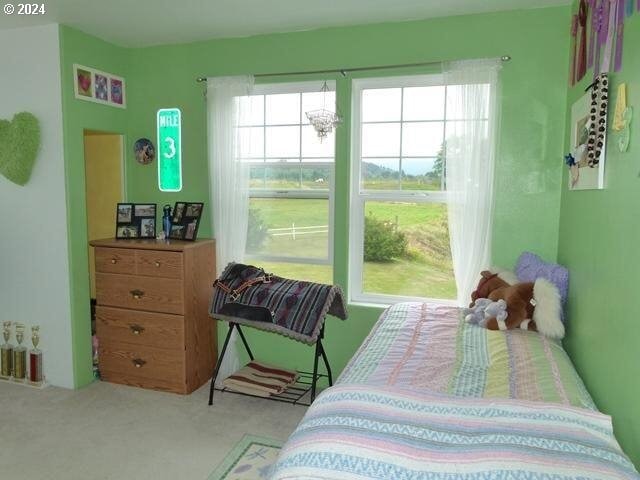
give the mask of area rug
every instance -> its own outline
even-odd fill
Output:
[[[269,478],[271,467],[275,462],[280,452],[283,442],[268,438],[250,435],[245,435],[237,445],[227,455],[223,461],[208,478],[208,480],[257,480]]]

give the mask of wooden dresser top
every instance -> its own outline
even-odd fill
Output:
[[[209,244],[214,245],[215,239],[200,239],[193,242],[189,241],[173,240],[139,239],[118,239],[110,238],[108,239],[103,239],[90,241],[90,245],[96,247],[122,248],[133,249],[151,250],[174,251],[183,251]]]

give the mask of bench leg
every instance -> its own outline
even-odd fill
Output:
[[[210,387],[209,400],[208,405],[212,405],[215,386],[215,382],[219,373],[220,367],[227,349],[233,330],[237,325],[233,323],[230,323],[228,332],[221,352],[216,365],[214,373],[212,377]]]
[[[328,378],[328,382],[329,386],[333,386],[332,374],[331,370],[325,350],[323,345],[322,344],[320,345],[321,353],[326,369]]]
[[[242,330],[241,329],[239,324],[236,324],[236,327],[243,343],[246,350],[249,356],[252,361],[254,360],[254,357],[246,339]]]
[[[321,343],[319,338],[316,344],[314,358],[313,376],[312,380],[311,393],[311,402],[315,401],[317,383],[318,377],[317,373],[318,369],[318,360],[321,354]]]

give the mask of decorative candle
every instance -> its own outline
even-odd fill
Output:
[[[0,378],[7,379],[11,377],[13,368],[13,346],[8,342],[11,334],[10,328],[12,323],[6,320],[3,324],[3,335],[5,342],[4,344],[0,346]]]
[[[31,328],[32,332],[32,337],[33,349],[30,350],[29,355],[29,381],[35,383],[39,383],[43,381],[42,364],[42,351],[37,348],[39,343],[39,326],[34,326]]]
[[[16,338],[18,345],[14,350],[13,361],[13,376],[15,381],[23,381],[26,377],[26,347],[21,345],[24,338],[24,325],[17,323],[16,326]]]

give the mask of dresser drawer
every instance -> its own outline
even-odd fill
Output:
[[[116,343],[129,343],[135,345],[161,348],[184,351],[184,317],[176,315],[163,314],[107,307],[96,306],[96,325],[97,335],[101,342]]]
[[[183,279],[183,263],[182,254],[178,252],[155,251],[151,250],[136,250],[136,260],[137,274],[141,275],[168,278]]]
[[[101,375],[106,380],[125,384],[124,378],[136,378],[140,382],[147,382],[147,386],[152,388],[167,389],[163,384],[172,384],[184,390],[186,385],[185,376],[185,356],[184,351],[169,350],[151,347],[139,346],[114,342],[106,342],[101,340],[99,348],[99,364]],[[153,387],[154,379],[163,382],[157,387]]]
[[[96,272],[107,273],[117,273],[134,274],[136,269],[135,254],[135,250],[114,248],[96,247],[95,250],[95,268]]]
[[[96,295],[98,305],[109,306],[182,315],[183,311],[183,293],[181,280],[140,276],[103,273],[96,273]]]

